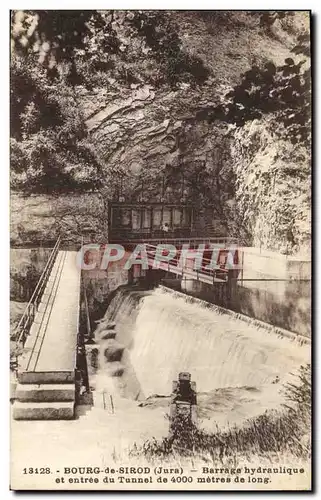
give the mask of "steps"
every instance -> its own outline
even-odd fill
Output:
[[[24,384],[34,384],[38,385],[45,384],[63,384],[74,383],[75,379],[74,371],[68,371],[46,371],[45,372],[39,371],[35,372],[31,371],[30,372],[26,371],[18,372],[18,379],[19,383]]]
[[[15,401],[13,408],[13,416],[15,420],[66,420],[74,418],[74,401],[64,401],[54,402],[50,401],[46,402],[37,402]]]
[[[75,386],[72,384],[44,384],[40,385],[32,384],[18,384],[16,388],[16,399],[21,402],[52,402],[75,401]]]
[[[13,405],[13,417],[17,420],[47,420],[74,419],[75,392],[75,386],[74,382],[68,383],[56,383],[52,384],[48,383],[36,384],[19,382],[15,393],[16,399]]]

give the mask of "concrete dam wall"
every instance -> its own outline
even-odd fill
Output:
[[[161,288],[150,291],[135,291],[125,287],[118,290],[110,304],[106,313],[96,332],[96,339],[102,338],[108,323],[115,322],[116,335],[115,339],[122,352],[118,362],[118,382],[123,390],[123,396],[135,399],[144,399],[152,395],[167,395],[171,393],[172,383],[180,371],[190,371],[199,392],[208,392],[221,388],[246,387],[263,387],[277,382],[282,383],[303,364],[309,362],[310,345],[302,345],[295,339],[283,338],[268,330],[218,310],[214,310],[191,298],[175,292],[167,292]]]

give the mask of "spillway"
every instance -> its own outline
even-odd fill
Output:
[[[151,291],[134,291],[125,287],[117,292],[110,304],[104,318],[98,329],[98,338],[110,322],[115,323],[117,345],[123,346],[121,359],[118,365],[122,366],[118,382],[122,388],[124,396],[136,399],[144,399],[156,394],[165,396],[171,393],[172,383],[180,371],[189,371],[197,385],[197,391],[204,393],[226,388],[263,387],[278,382],[283,383],[301,365],[309,362],[310,352],[310,345],[301,345],[295,340],[279,336],[265,328],[259,328],[254,322],[242,320],[230,314],[219,311],[186,297],[179,293],[166,291],[161,287]]]

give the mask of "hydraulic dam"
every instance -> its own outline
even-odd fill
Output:
[[[310,347],[309,340],[256,320],[161,286],[146,291],[134,285],[117,285],[103,308],[99,310],[93,339],[85,344],[89,384],[89,388],[76,401],[73,420],[61,419],[61,409],[73,405],[73,401],[38,401],[44,393],[44,387],[36,382],[19,384],[15,393],[29,398],[27,402],[18,402],[18,411],[25,404],[29,412],[27,418],[12,420],[20,456],[14,467],[19,472],[42,449],[44,464],[49,445],[58,471],[62,456],[73,465],[83,465],[83,450],[86,449],[86,463],[97,463],[97,448],[100,456],[113,457],[124,464],[128,458],[128,450],[154,438],[158,440],[168,436],[172,383],[182,371],[189,372],[196,385],[198,426],[211,433],[216,429],[227,429],[234,425],[242,427],[247,420],[262,414],[267,410],[280,409],[285,401],[284,386],[297,373],[300,366],[310,362]],[[55,398],[59,387],[59,396],[69,397],[71,383],[58,383],[47,383],[45,387]],[[75,293],[69,294],[68,287],[61,283],[60,292],[67,295],[74,302]],[[57,418],[51,416],[52,407],[56,408]],[[55,356],[50,356],[50,363],[55,364]],[[28,401],[39,393],[37,401]],[[48,446],[43,447],[44,435]]]
[[[181,371],[190,372],[197,386],[200,416],[224,423],[228,420],[237,423],[254,414],[263,413],[265,409],[279,406],[282,401],[282,385],[288,381],[301,365],[309,362],[310,346],[299,342],[295,335],[291,338],[280,334],[280,330],[171,290],[161,287],[148,291],[136,291],[126,286],[118,289],[96,330],[95,337],[99,350],[95,383],[97,391],[105,391],[117,398],[140,401],[142,406],[162,405],[167,410],[173,382]]]

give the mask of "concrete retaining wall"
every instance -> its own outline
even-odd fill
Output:
[[[216,283],[214,287],[211,285],[193,280],[187,281],[182,280],[181,289],[185,293],[231,310],[265,322],[278,327],[283,328],[307,337],[311,337],[311,327],[310,284],[305,282],[301,283],[296,283],[292,286],[289,286],[282,302],[277,296],[270,291],[262,290],[255,288],[244,287],[237,285],[231,288],[226,284]]]
[[[224,283],[216,283],[215,286],[193,280],[182,280],[181,290],[191,295],[281,328],[309,337],[311,336],[311,284],[310,280],[311,270],[311,261],[283,255],[254,248],[243,248],[243,272],[239,280],[228,284]]]

